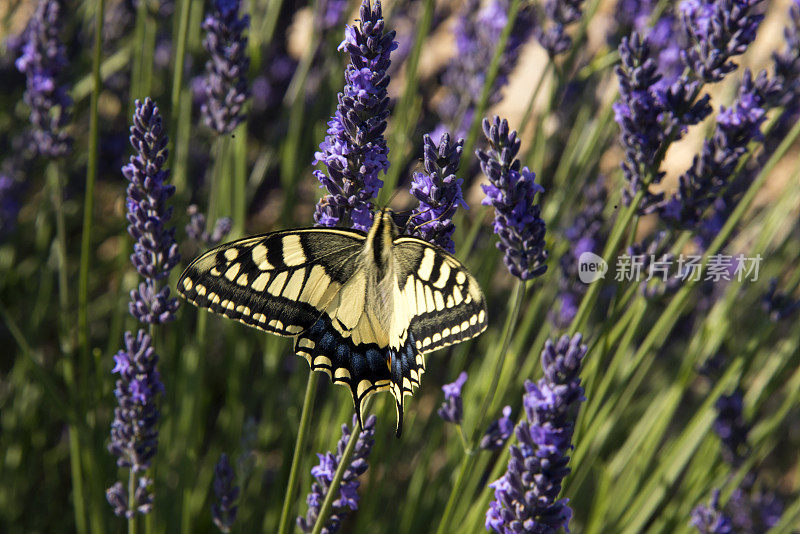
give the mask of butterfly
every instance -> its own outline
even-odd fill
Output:
[[[367,396],[388,389],[394,397],[397,413],[397,437],[402,434],[404,397],[418,387],[425,369],[425,354],[477,336],[487,328],[486,302],[477,281],[452,254],[419,238],[399,234],[388,208],[376,214],[369,232],[340,228],[306,228],[272,232],[222,244],[195,259],[184,271],[177,282],[178,293],[194,305],[273,334],[294,337],[294,352],[308,361],[311,369],[326,372],[334,383],[350,388],[359,422]]]

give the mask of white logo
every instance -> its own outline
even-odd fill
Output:
[[[578,260],[578,272],[579,278],[584,284],[589,284],[601,278],[604,278],[608,270],[608,264],[603,258],[591,252],[587,251],[581,254]]]

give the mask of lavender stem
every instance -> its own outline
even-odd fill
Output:
[[[278,528],[278,534],[288,534],[293,527],[293,521],[294,515],[292,511],[298,484],[301,460],[308,438],[312,411],[320,374],[310,369],[303,405],[298,433],[294,449],[288,482]],[[358,430],[353,432],[352,436],[358,437],[360,430],[360,426]],[[346,462],[342,461],[340,465],[349,466],[349,457]],[[329,510],[324,515],[320,514],[320,518],[328,518]],[[338,489],[333,492],[329,491],[329,495],[337,495]],[[323,525],[325,519],[321,519]]]

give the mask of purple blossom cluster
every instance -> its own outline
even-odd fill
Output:
[[[479,443],[479,447],[484,450],[490,450],[494,451],[499,450],[505,445],[512,434],[514,430],[514,422],[511,417],[512,411],[511,406],[505,406],[502,411],[503,416],[496,420],[491,422],[485,433],[482,437]]]
[[[215,467],[215,474],[213,486],[217,501],[211,508],[213,522],[222,533],[230,533],[236,518],[238,508],[236,504],[239,494],[239,487],[234,485],[235,475],[227,455],[223,453]]]
[[[720,504],[720,493],[718,489],[713,490],[709,505],[699,505],[693,510],[691,524],[701,533],[747,533],[766,532],[778,524],[783,513],[784,507],[782,499],[774,492],[758,486],[756,482],[758,475],[756,471],[750,471],[745,476],[739,486],[735,488],[728,501],[724,506]],[[744,417],[743,408],[743,392],[738,389],[729,395],[721,395],[716,402],[717,417],[714,423],[714,430],[721,442],[723,460],[734,468],[742,467],[749,453],[747,438],[751,427]]]
[[[16,68],[26,76],[26,90],[24,96],[25,103],[30,107],[31,135],[31,143],[35,153],[52,158],[64,157],[69,151],[71,146],[71,139],[64,129],[70,118],[69,109],[72,103],[65,86],[59,84],[59,78],[67,63],[65,48],[58,38],[61,26],[60,17],[60,6],[57,0],[40,0],[22,36],[21,54],[16,61]]]
[[[388,169],[388,148],[383,134],[387,125],[389,99],[387,93],[389,78],[390,54],[397,46],[394,31],[384,32],[385,26],[380,1],[363,0],[360,10],[360,24],[346,27],[345,38],[338,49],[349,53],[350,61],[345,70],[345,86],[343,92],[339,93],[336,113],[328,123],[327,135],[315,156],[314,164],[323,163],[328,172],[317,170],[313,173],[329,192],[317,204],[314,216],[316,225],[325,227],[350,225],[355,229],[368,230],[372,221],[372,202],[384,182],[377,176]]]
[[[164,391],[156,365],[159,359],[151,344],[151,338],[143,329],[136,334],[125,332],[125,349],[118,352],[114,357],[115,365],[111,372],[120,374],[114,391],[118,403],[111,427],[111,439],[107,450],[117,457],[117,466],[131,469],[133,474],[139,474],[148,469],[157,449],[159,411],[157,405],[158,398]],[[127,490],[120,481],[106,491],[108,501],[114,509],[116,515],[130,518],[137,513],[146,514],[152,509],[152,496],[149,489],[151,482],[147,477],[139,476],[135,494],[129,498]]]
[[[778,290],[778,282],[777,278],[770,279],[768,288],[762,297],[762,308],[768,315],[771,321],[776,322],[787,318],[800,311],[800,300],[792,298],[790,295],[782,291]]]
[[[580,377],[581,364],[587,350],[579,333],[571,338],[565,335],[555,344],[548,339],[541,356],[545,376],[536,383],[526,381],[523,402],[526,418],[518,424],[515,430],[518,443],[510,447],[511,456],[506,473],[489,486],[494,489],[494,499],[486,515],[486,529],[503,534],[551,533],[563,528],[567,531],[572,512],[565,499],[558,499],[563,479],[570,473],[568,452],[572,447],[572,439],[579,406],[585,399]]]
[[[174,237],[174,228],[166,228],[173,211],[166,203],[174,192],[174,187],[165,183],[170,174],[163,167],[167,157],[167,139],[163,131],[162,120],[158,107],[147,97],[144,102],[136,101],[130,138],[135,153],[121,170],[129,182],[127,190],[128,231],[135,240],[131,261],[138,272],[145,280],[131,292],[130,313],[142,323],[151,326],[173,320],[178,306],[177,299],[170,298],[169,287],[158,287],[180,259]],[[112,424],[109,451],[116,456],[118,466],[131,469],[132,475],[147,470],[157,448],[159,412],[157,406],[158,399],[164,389],[156,366],[158,358],[149,335],[141,328],[136,335],[125,332],[125,348],[115,355],[113,372],[121,374],[114,392],[118,403]],[[131,517],[137,513],[147,514],[152,506],[152,496],[149,491],[150,480],[140,476],[134,495],[128,495],[124,485],[119,481],[107,490],[107,498],[117,515]]]
[[[335,28],[339,28],[343,21],[348,9],[348,0],[320,0],[317,7],[317,16],[315,20],[315,25],[319,31],[324,32],[329,31]]]
[[[442,389],[446,398],[443,403],[437,411],[437,414],[445,421],[453,424],[460,425],[463,418],[463,401],[461,391],[469,375],[463,370],[453,383],[443,385]]]
[[[149,97],[144,102],[136,101],[130,140],[136,153],[121,170],[129,182],[127,190],[128,231],[135,241],[131,260],[137,271],[144,279],[131,293],[130,313],[140,322],[146,324],[161,324],[173,320],[179,303],[175,297],[171,298],[169,286],[158,287],[180,260],[174,234],[176,229],[167,227],[173,211],[166,203],[174,193],[174,186],[167,184],[170,172],[163,168],[168,156],[167,146],[168,140],[163,130],[163,121],[158,108]]]
[[[523,280],[528,280],[539,276],[546,271],[545,224],[540,217],[540,206],[535,203],[536,194],[543,192],[543,188],[535,182],[535,174],[515,159],[521,145],[516,131],[510,130],[507,120],[495,116],[493,122],[483,119],[483,130],[490,149],[476,151],[483,172],[490,181],[490,185],[481,185],[486,196],[482,204],[495,206],[494,232],[499,236],[498,248],[504,253],[504,261],[511,274]]]
[[[341,528],[342,520],[351,512],[358,508],[358,488],[360,484],[358,477],[368,470],[367,460],[374,444],[375,427],[377,419],[375,415],[370,415],[366,420],[357,440],[350,465],[345,471],[339,490],[339,496],[333,503],[332,513],[321,532],[325,534],[333,534]],[[311,469],[311,473],[316,479],[306,500],[309,507],[306,517],[297,517],[297,525],[305,533],[312,532],[327,493],[352,432],[347,425],[343,423],[341,437],[337,445],[336,454],[330,453],[318,454],[319,464]],[[354,415],[352,423],[352,428],[357,428],[357,420]]]
[[[510,2],[506,0],[492,0],[481,9],[481,0],[467,0],[462,7],[453,30],[456,44],[456,54],[441,77],[443,85],[450,90],[437,109],[447,124],[452,124],[456,137],[466,137],[477,106],[481,98],[488,70],[502,32],[509,21]],[[522,10],[518,13],[501,56],[498,72],[489,94],[489,106],[499,102],[502,97],[502,89],[508,82],[508,77],[516,65],[522,46],[532,34],[533,23],[530,10]]]
[[[424,172],[417,172],[413,174],[410,194],[419,200],[419,205],[412,211],[406,226],[406,234],[415,235],[452,253],[454,249],[452,235],[455,229],[452,218],[459,206],[469,209],[462,195],[462,180],[456,177],[463,147],[463,138],[451,143],[450,135],[444,132],[437,146],[428,134],[423,137]]]
[[[204,81],[204,96],[201,111],[205,124],[220,134],[231,133],[243,119],[241,111],[249,95],[247,83],[247,73],[249,66],[249,59],[247,55],[247,37],[243,36],[249,26],[250,20],[248,15],[239,16],[242,0],[214,0],[214,10],[206,16],[201,26],[206,33],[202,44],[211,56],[206,65],[206,71]]]
[[[749,142],[763,138],[760,129],[766,117],[766,111],[777,103],[781,95],[780,85],[762,72],[754,78],[746,68],[736,101],[729,107],[721,107],[717,117],[716,128],[711,138],[706,140],[700,154],[694,158],[692,166],[679,179],[679,190],[668,200],[658,206],[660,217],[671,225],[687,229],[695,228],[701,221],[705,212],[712,204],[722,190],[726,188],[743,155],[747,153]]]
[[[188,238],[201,246],[207,248],[212,247],[220,243],[232,229],[232,220],[228,217],[219,217],[210,233],[207,227],[206,216],[200,212],[198,207],[192,203],[187,209],[187,213],[190,222],[186,225],[185,230]]]
[[[544,4],[545,20],[539,20],[534,29],[535,37],[551,58],[566,52],[572,46],[572,39],[566,32],[567,27],[579,21],[582,15],[583,0],[546,0]]]
[[[754,12],[754,8],[760,4],[763,0],[684,0],[679,6],[683,30],[690,41],[691,46],[681,52],[683,63],[699,78],[706,82],[719,82],[729,73],[738,67],[731,59],[736,56],[743,54],[756,37],[756,33],[763,16]]]

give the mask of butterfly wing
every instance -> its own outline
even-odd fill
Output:
[[[487,325],[487,316],[485,300],[476,280],[456,258],[442,249],[417,238],[404,236],[394,240],[395,268],[397,279],[396,311],[393,329],[400,334],[398,347],[392,351],[392,393],[396,401],[398,419],[402,420],[403,396],[413,394],[413,388],[418,387],[425,368],[424,354],[472,338],[484,331]]]
[[[182,274],[177,283],[178,293],[195,305],[271,333],[284,336],[294,336],[312,327],[330,302],[353,275],[359,266],[353,259],[357,257],[365,238],[362,233],[345,230],[312,228],[277,232],[246,238],[219,246],[205,253],[191,263]]]

